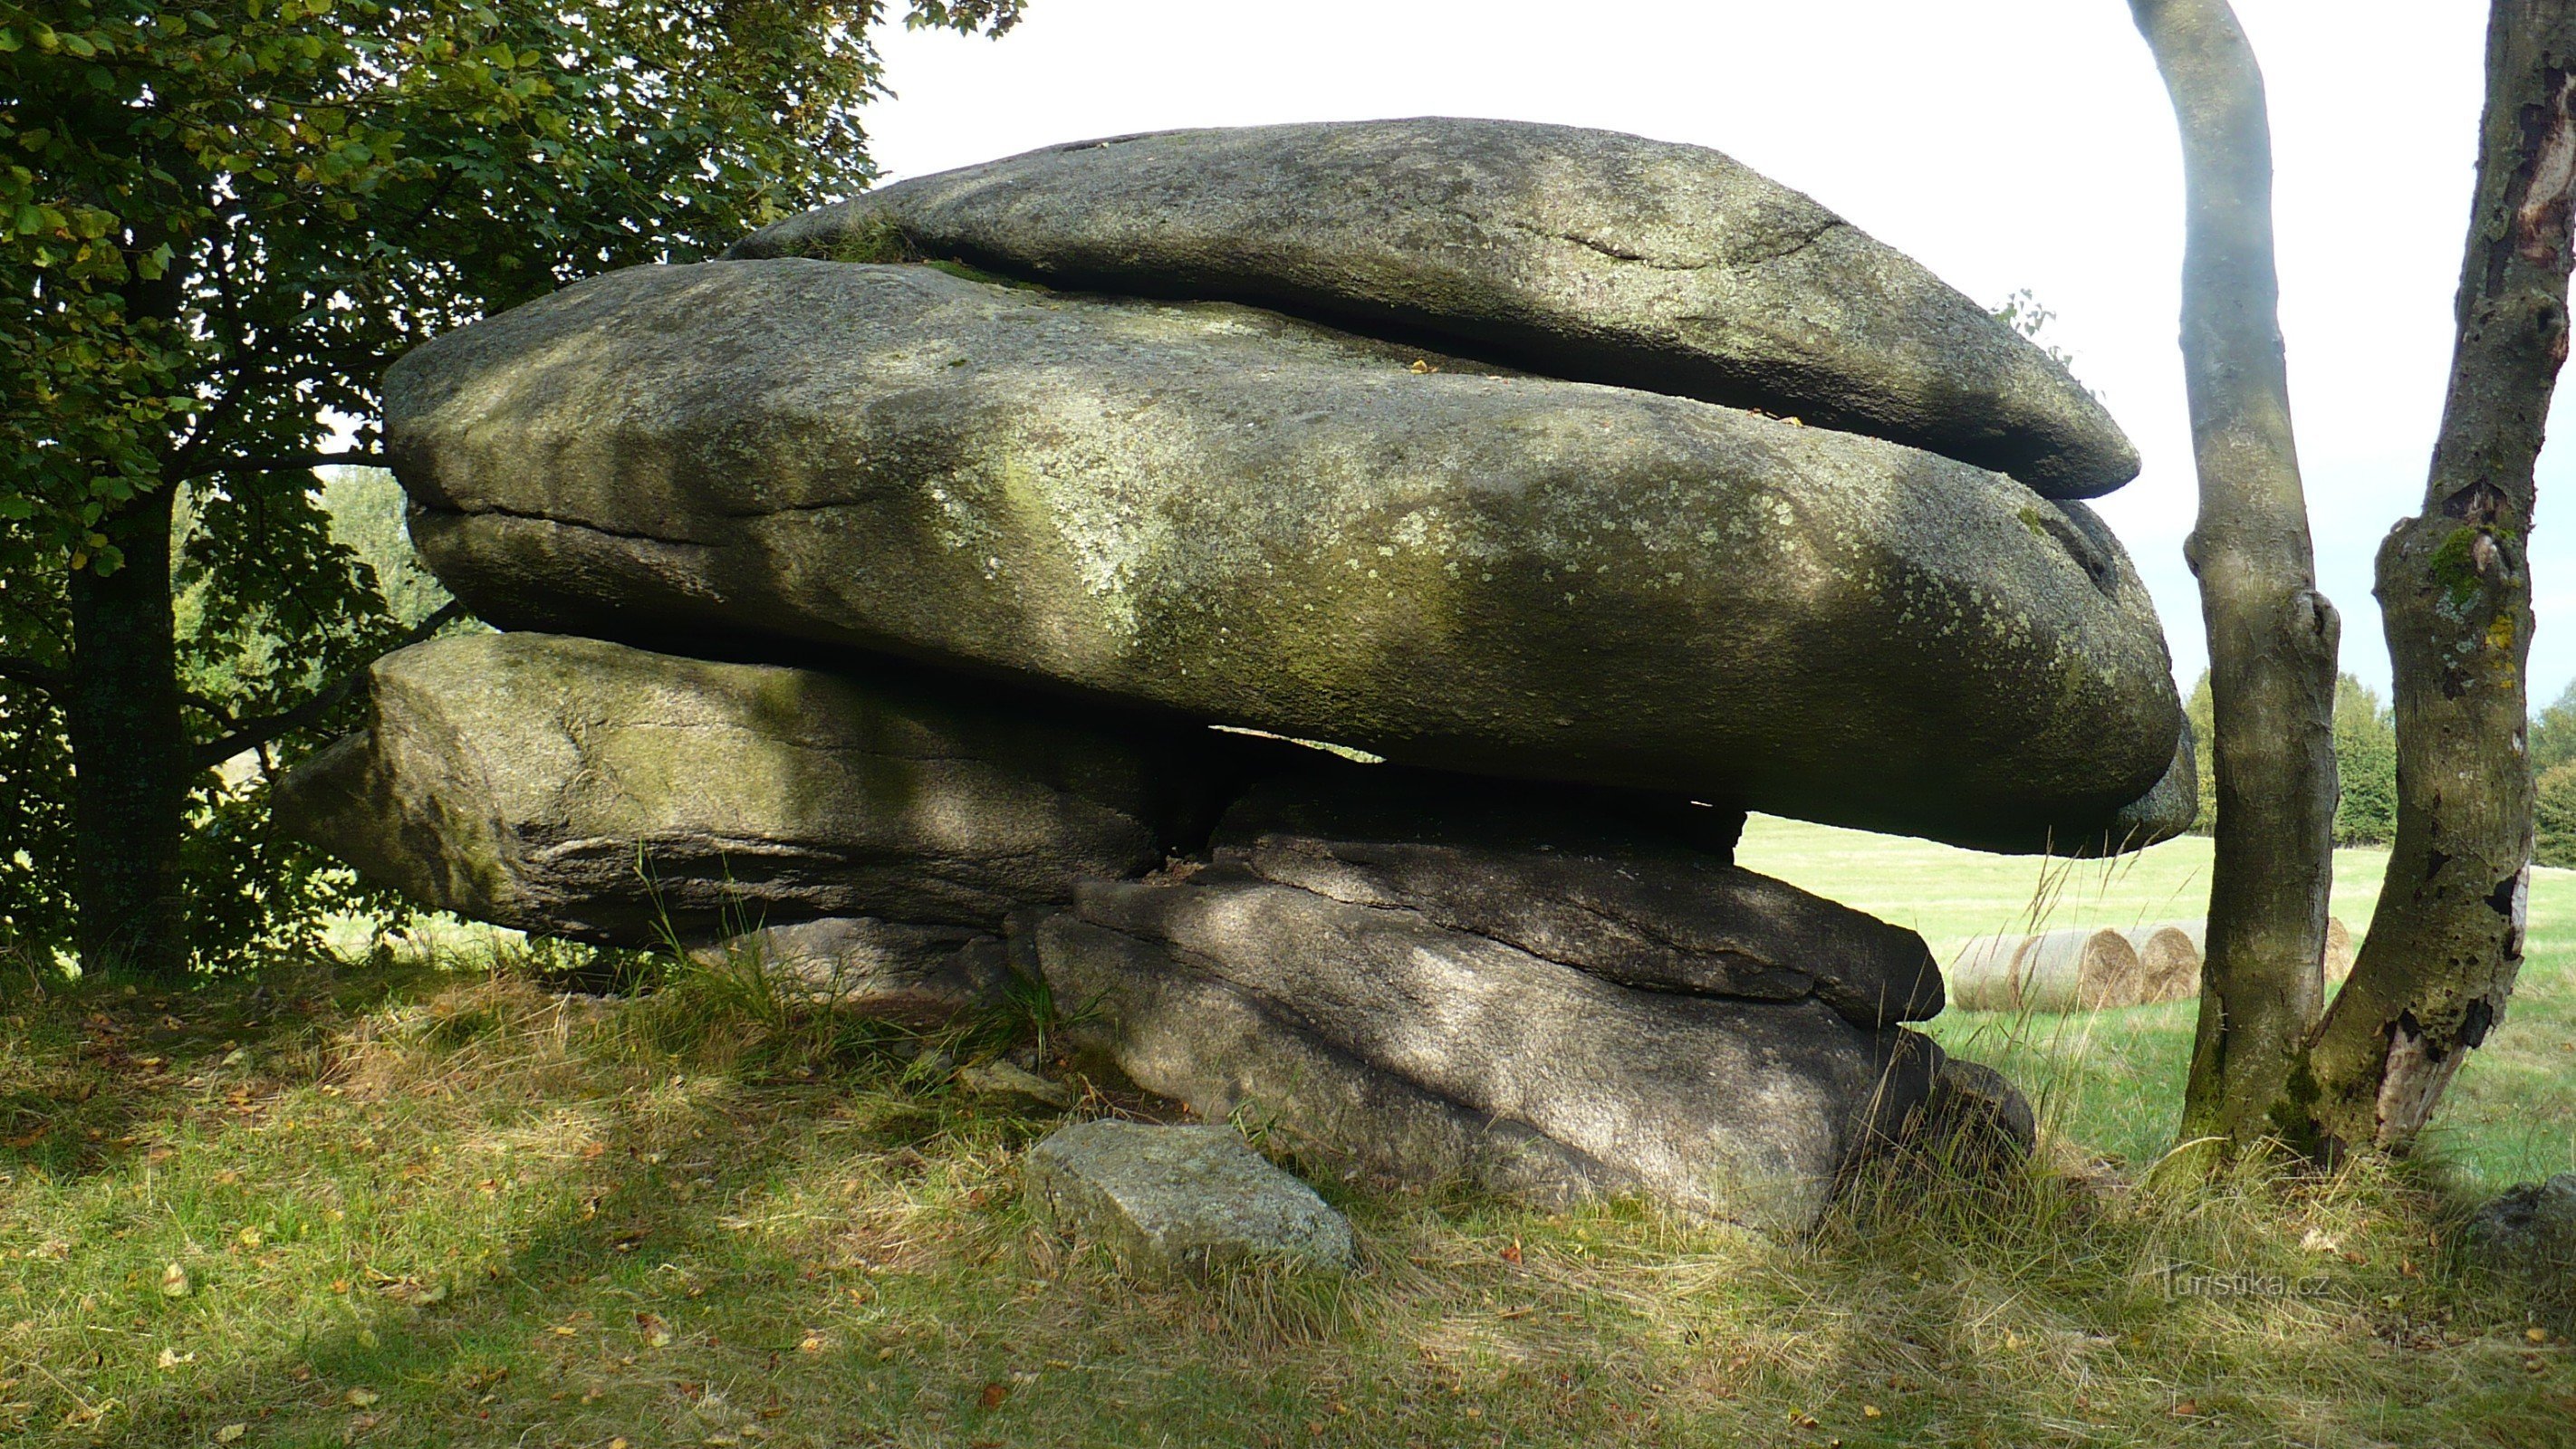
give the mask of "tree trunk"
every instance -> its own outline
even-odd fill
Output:
[[[2277,320],[2268,128],[2261,72],[2226,0],[2130,0],[2172,99],[2184,147],[2187,224],[2181,336],[2200,490],[2200,516],[2185,551],[2200,585],[2211,660],[2218,823],[2200,1017],[2185,1104],[2183,1134],[2250,1141],[2270,1132],[2268,1118],[2319,1010],[2336,788],[2331,724],[2339,619],[2317,590]]]
[[[2576,191],[2576,0],[2498,0],[2490,15],[2487,95],[2475,199],[2456,309],[2457,332],[2451,379],[2423,511],[2393,528],[2377,555],[2377,583],[2394,670],[2399,796],[2396,837],[2376,911],[2352,975],[2309,1049],[2284,1114],[2307,1149],[2328,1157],[2354,1146],[2403,1151],[2422,1128],[2462,1060],[2501,1020],[2522,960],[2533,823],[2524,671],[2533,621],[2526,544],[2534,509],[2534,470],[2556,377],[2567,353],[2572,191]]]
[[[123,554],[123,563],[112,575],[81,567],[69,577],[74,656],[65,708],[73,756],[78,941],[84,974],[135,974],[168,979],[185,973],[190,961],[180,860],[189,754],[177,687],[171,585],[172,490],[166,486],[138,499],[104,525]]]

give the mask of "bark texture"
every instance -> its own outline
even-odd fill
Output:
[[[163,488],[141,497],[110,526],[124,563],[112,574],[84,567],[70,575],[74,666],[65,705],[75,767],[75,840],[79,918],[76,937],[85,972],[177,977],[189,968],[184,889],[179,867],[189,754],[176,677],[171,594],[171,489]]]
[[[2534,468],[2556,379],[2568,351],[2571,200],[2576,184],[2576,4],[2565,0],[2498,0],[2491,13],[2478,187],[2463,262],[2451,380],[2422,512],[2394,527],[2377,555],[2377,583],[2393,665],[2398,747],[2399,824],[2378,906],[2352,976],[2317,1033],[2281,1111],[2286,1136],[2327,1157],[2351,1148],[2406,1149],[2464,1059],[2501,1020],[2522,960],[2533,822],[2525,669],[2533,616],[2526,544],[2534,510]]]
[[[2200,584],[2211,659],[2219,815],[2201,1011],[2184,1112],[2184,1135],[2252,1139],[2270,1130],[2269,1113],[2318,1014],[2337,790],[2331,726],[2339,618],[2317,589],[2277,319],[2268,127],[2262,78],[2248,42],[2225,0],[2130,0],[2173,102],[2184,148],[2187,221],[2181,333],[2200,491],[2200,516],[2185,551]]]

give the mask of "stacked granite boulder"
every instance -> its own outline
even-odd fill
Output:
[[[1921,938],[1732,864],[1747,808],[2016,852],[2126,850],[2182,828],[2196,798],[2160,626],[2120,544],[2081,502],[2130,478],[2137,460],[2106,413],[2049,358],[1911,262],[1806,199],[1706,150],[1536,124],[1426,120],[1172,133],[1069,146],[897,185],[765,229],[716,262],[614,272],[425,344],[386,377],[387,438],[422,555],[496,633],[423,644],[376,667],[373,724],[291,777],[282,804],[295,829],[425,902],[505,924],[604,942],[710,941],[747,930],[853,1006],[927,1017],[986,1000],[1013,969],[1043,980],[1105,1062],[1212,1117],[1249,1111],[1355,1169],[1412,1182],[1461,1177],[1534,1198],[1641,1192],[1694,1214],[1776,1226],[1811,1222],[1840,1174],[1877,1143],[2011,1110],[2008,1089],[1903,1026],[1941,1010],[1941,977]],[[1353,764],[1280,737],[1384,758]]]

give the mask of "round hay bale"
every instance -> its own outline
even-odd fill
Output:
[[[2347,925],[2339,918],[2329,916],[2323,962],[2324,980],[2328,987],[2337,986],[2348,977],[2353,967],[2357,951],[2355,938]]]
[[[2119,931],[2077,928],[2049,932],[2034,939],[2018,958],[2014,975],[2019,1008],[2054,1012],[2101,1009],[2133,1005],[2140,1002],[2144,977],[2140,954]]]
[[[1949,1004],[1956,1009],[1974,1011],[2002,1011],[2016,1009],[2016,971],[2019,955],[2036,938],[2027,934],[2006,934],[1973,939],[1956,954],[1945,972]]]
[[[2205,921],[2147,924],[2125,934],[2140,953],[2145,982],[2144,1001],[2155,1002],[2183,999],[2197,994],[2204,957],[2206,934]],[[2331,989],[2349,977],[2357,952],[2357,942],[2348,925],[2338,917],[2329,917],[2322,964],[2325,984]]]
[[[2142,976],[2141,1002],[2158,1003],[2190,998],[2199,992],[2202,963],[2201,939],[2203,928],[2197,923],[2159,923],[2140,926],[2124,934],[2139,954]]]

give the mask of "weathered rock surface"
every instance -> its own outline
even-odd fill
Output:
[[[1003,1003],[1012,976],[1007,948],[1001,936],[971,927],[928,925],[865,918],[832,917],[762,928],[692,952],[704,963],[760,970],[779,994],[865,1016],[925,1027]]]
[[[2528,1276],[2576,1297],[2576,1173],[2558,1175],[2540,1183],[2517,1186],[2477,1210],[2466,1227],[2465,1239],[2475,1255],[2491,1267]]]
[[[1672,821],[1494,790],[1488,782],[1396,767],[1347,766],[1303,772],[1258,784],[1219,824],[1214,859],[1263,879],[1353,905],[1413,911],[1438,928],[1488,939],[1623,985],[1685,995],[1787,1001],[1813,997],[1860,1026],[1875,1028],[1937,1015],[1943,1005],[1943,978],[1919,934],[1731,864],[1728,856],[1691,847]]]
[[[1714,151],[1602,131],[1509,121],[1427,118],[1167,132],[1076,143],[904,182],[771,226],[732,249],[731,257],[952,258],[1068,288],[1254,303],[1387,334],[1436,337],[1539,372],[1754,407],[1909,444],[2019,476],[2048,497],[2096,497],[2135,476],[2138,456],[2106,412],[2047,354],[1921,267],[1811,200]]]
[[[1153,1125],[1100,1119],[1063,1128],[1027,1152],[1022,1167],[1025,1195],[1036,1217],[1071,1237],[1103,1246],[1139,1277],[1199,1276],[1232,1265],[1264,1261],[1331,1270],[1347,1269],[1356,1253],[1348,1221],[1304,1184],[1256,1154],[1233,1127]]]
[[[581,638],[478,633],[400,650],[372,667],[372,725],[289,773],[278,794],[284,828],[427,905],[522,929],[625,945],[712,939],[771,921],[830,915],[993,929],[1014,906],[1069,899],[1076,878],[1136,875],[1161,863],[1170,830],[1209,784],[1197,731],[1127,733],[1048,720],[964,693],[928,692],[885,671],[869,677],[678,658]],[[873,926],[867,949],[920,961],[945,949],[946,935]],[[837,957],[861,927],[814,926],[776,938],[789,953]]]
[[[2036,1145],[2036,1115],[2030,1100],[2001,1073],[1983,1064],[1952,1057],[1943,1061],[1919,1121],[1911,1126],[1908,1136],[1913,1145],[1947,1166],[1972,1172],[1992,1171],[2027,1158]]]
[[[1555,1201],[1598,1193],[1644,1193],[1691,1215],[1794,1231],[1815,1220],[1842,1169],[1874,1140],[1893,1137],[1928,1097],[1942,1053],[1912,1032],[1859,1028],[1817,1000],[1734,1000],[1634,989],[1490,938],[1445,928],[1414,909],[1354,904],[1217,866],[1186,878],[1083,885],[1073,909],[1038,928],[1037,957],[1057,1000],[1086,1003],[1081,1032],[1135,1081],[1213,1116],[1245,1109],[1369,1172],[1418,1182],[1456,1174],[1510,1194]]]
[[[1010,1098],[1060,1111],[1073,1105],[1074,1095],[1070,1088],[1006,1059],[968,1065],[957,1072],[956,1081],[961,1088],[977,1096]]]
[[[387,376],[388,438],[423,554],[458,595],[494,623],[653,641],[728,631],[870,650],[1466,771],[1632,787],[2004,850],[2146,843],[2122,811],[2167,775],[2182,720],[2156,615],[2119,545],[2089,512],[1940,456],[1670,396],[1566,382],[1410,371],[1413,353],[1242,308],[1063,297],[966,281],[931,269],[774,260],[616,272],[425,344]]]

